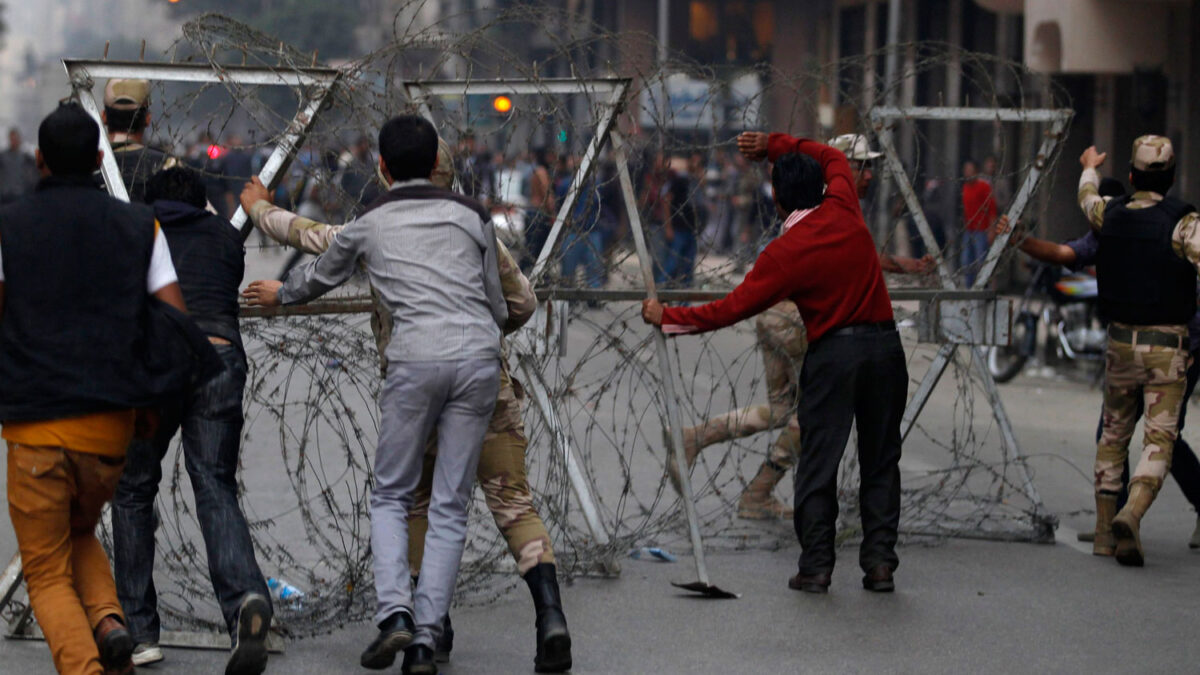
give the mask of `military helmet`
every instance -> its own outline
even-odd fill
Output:
[[[1175,166],[1175,158],[1172,145],[1169,139],[1163,136],[1155,135],[1145,135],[1136,139],[1133,144],[1132,161],[1133,168],[1139,171],[1146,172],[1165,171]]]
[[[849,160],[860,161],[870,161],[882,156],[882,152],[871,151],[866,137],[860,134],[843,134],[829,140],[828,145],[844,153]]]

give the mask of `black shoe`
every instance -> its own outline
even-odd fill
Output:
[[[434,649],[434,660],[439,663],[446,663],[450,661],[450,656],[453,646],[454,633],[448,612],[443,621],[443,628],[442,633],[436,642]]]
[[[239,609],[237,630],[233,649],[225,670],[225,675],[258,675],[265,670],[268,658],[268,654],[265,642],[272,615],[270,604],[264,596],[254,593],[247,593],[243,599]]]
[[[535,661],[535,672],[564,672],[572,667],[571,640],[564,615],[562,611],[559,589],[556,578],[556,569],[553,564],[541,563],[525,574],[524,578],[531,591],[536,611],[537,643]]]
[[[390,667],[394,662],[396,653],[405,648],[411,643],[415,627],[413,619],[409,612],[402,610],[391,615],[378,625],[380,632],[362,654],[359,662],[364,668],[380,670]]]
[[[114,672],[131,672],[133,667],[131,659],[135,644],[131,635],[120,618],[116,615],[110,615],[101,619],[94,631],[94,637],[99,653],[100,664],[107,670]]]
[[[790,589],[811,593],[823,594],[827,593],[831,584],[831,573],[820,573],[809,575],[799,573],[789,579],[788,585]]]
[[[405,675],[437,675],[438,671],[435,661],[434,651],[425,645],[418,644],[407,647],[404,651],[401,673]]]
[[[886,564],[881,564],[874,567],[864,576],[862,581],[864,589],[875,592],[888,593],[895,591],[895,586],[892,568]]]

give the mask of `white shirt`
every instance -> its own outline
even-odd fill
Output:
[[[177,274],[173,264],[166,238],[159,227],[156,231],[149,268],[147,273],[146,284],[147,294],[153,294],[167,286],[178,281]],[[0,248],[0,283],[5,281],[2,260],[2,248]]]

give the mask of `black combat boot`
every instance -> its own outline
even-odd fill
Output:
[[[434,647],[434,657],[436,662],[441,663],[446,663],[450,661],[450,654],[453,648],[454,632],[448,612],[444,617],[443,622],[443,630]]]
[[[556,569],[553,564],[541,563],[530,570],[523,576],[530,589],[536,611],[537,645],[535,663],[535,672],[564,672],[572,667],[571,648],[571,640],[562,608],[559,589],[556,578]]]

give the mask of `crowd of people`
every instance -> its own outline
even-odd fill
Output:
[[[231,639],[226,675],[257,675],[267,668],[266,637],[274,614],[236,490],[247,361],[239,327],[239,289],[245,272],[242,237],[225,216],[239,204],[263,236],[317,257],[291,269],[282,280],[253,280],[240,294],[251,305],[303,304],[346,282],[361,268],[372,288],[381,377],[379,429],[369,513],[378,630],[359,658],[365,669],[386,669],[403,653],[402,673],[433,675],[454,646],[449,611],[467,534],[467,510],[476,480],[529,590],[537,616],[534,669],[562,673],[573,666],[551,539],[536,509],[526,475],[521,391],[502,356],[505,336],[528,322],[538,303],[525,272],[543,243],[576,169],[571,159],[531,153],[527,168],[490,169],[468,136],[455,153],[429,120],[399,115],[326,168],[362,200],[342,223],[254,180],[215,193],[211,173],[147,146],[149,83],[114,79],[106,87],[104,121],[130,203],[105,195],[97,175],[101,128],[77,103],[64,103],[41,122],[34,165],[39,177],[32,191],[0,206],[0,436],[7,442],[9,510],[32,606],[59,672],[84,675],[133,673],[134,667],[163,660],[153,565],[161,461],[178,433],[190,477],[212,585]],[[835,564],[837,473],[853,427],[861,474],[862,586],[873,593],[894,591],[900,513],[900,421],[907,400],[907,364],[883,274],[929,272],[933,260],[880,254],[862,214],[877,157],[864,137],[844,134],[827,142],[746,131],[725,184],[757,184],[755,163],[769,162],[769,189],[736,190],[707,201],[703,157],[652,157],[640,180],[640,205],[657,237],[656,272],[665,283],[692,284],[697,249],[738,243],[748,219],[761,218],[764,238],[743,281],[722,299],[704,305],[669,307],[646,299],[643,320],[674,337],[720,329],[754,316],[768,380],[769,404],[740,410],[684,430],[686,466],[671,466],[675,481],[707,444],[783,426],[787,427],[738,504],[741,518],[792,518],[802,551],[790,589],[828,593]],[[1129,178],[1132,195],[1102,195],[1098,170],[1107,157],[1090,147],[1082,157],[1079,203],[1094,230],[1090,247],[1016,238],[1028,254],[1070,264],[1097,264],[1101,310],[1110,323],[1104,402],[1094,468],[1097,521],[1093,552],[1142,565],[1139,527],[1171,467],[1188,494],[1199,492],[1200,464],[1177,435],[1199,369],[1194,358],[1200,214],[1168,193],[1174,181],[1174,152],[1167,138],[1147,135],[1135,141]],[[562,255],[564,271],[592,286],[598,258],[620,237],[616,206],[605,206],[605,167],[584,184]],[[1010,224],[997,215],[991,184],[971,173],[963,187],[969,233],[982,223],[985,240]],[[528,193],[520,246],[511,248],[496,227],[496,214]],[[95,533],[103,506],[111,502],[112,566]],[[1144,415],[1145,445],[1131,473],[1127,454],[1136,421]],[[771,495],[789,469],[796,483],[791,509]],[[736,197],[767,195],[772,222]],[[0,169],[20,171],[20,155],[0,161]],[[10,137],[10,152],[20,153],[20,136]]]

